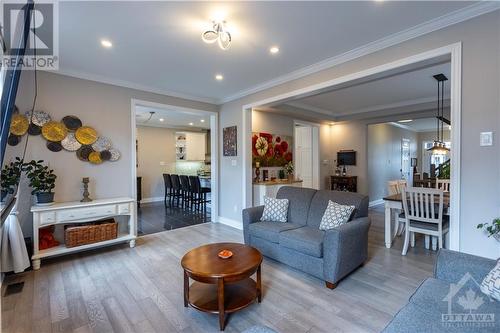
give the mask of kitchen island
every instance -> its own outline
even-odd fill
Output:
[[[254,182],[253,185],[253,206],[258,206],[264,204],[264,196],[275,198],[278,191],[281,187],[285,186],[289,186],[302,187],[302,180],[295,179],[291,180],[285,179],[281,180],[277,179],[275,180],[264,181]]]

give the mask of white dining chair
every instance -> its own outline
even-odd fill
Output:
[[[388,192],[389,195],[393,195],[401,193],[403,189],[407,188],[407,180],[391,180],[387,182]],[[394,216],[395,222],[394,233],[393,237],[400,236],[404,230],[405,222],[404,215],[402,211],[396,210]]]
[[[410,241],[411,236],[413,239],[415,233],[420,233],[426,235],[438,237],[438,246],[440,250],[443,246],[444,235],[448,232],[449,226],[449,219],[443,217],[443,202],[444,192],[440,189],[426,188],[408,187],[402,193],[403,203],[403,207],[405,215],[405,237],[402,255],[406,255]]]
[[[443,190],[445,192],[449,192],[450,190],[450,180],[448,179],[442,179],[436,178],[435,188]]]

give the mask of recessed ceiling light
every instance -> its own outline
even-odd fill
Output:
[[[223,75],[221,74],[216,74],[215,77],[216,80],[221,81],[224,79]]]
[[[408,123],[414,121],[411,119],[406,119],[404,120],[400,120],[397,122],[402,123]]]
[[[269,50],[270,53],[273,54],[277,54],[279,52],[279,48],[276,46],[272,46]]]
[[[112,42],[106,39],[101,39],[101,45],[106,48],[111,48],[113,46]]]
[[[188,124],[191,126],[195,125],[191,122]]]
[[[159,118],[159,121],[162,122],[165,120],[163,118]]]
[[[206,121],[203,119],[199,120],[203,123]]]

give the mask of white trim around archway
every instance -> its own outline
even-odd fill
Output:
[[[451,94],[450,98],[451,118],[453,125],[453,130],[451,134],[451,181],[453,185],[451,189],[450,226],[450,240],[449,249],[460,251],[460,206],[461,198],[460,194],[461,136],[461,100],[462,90],[461,86],[462,80],[462,42],[452,44],[407,57],[388,63],[330,80],[247,104],[242,107],[243,125],[242,135],[243,139],[242,149],[243,159],[243,177],[242,186],[243,208],[250,207],[252,203],[252,165],[250,153],[251,149],[251,109],[264,105],[316,94],[326,90],[348,84],[364,78],[377,76],[392,71],[396,71],[400,68],[417,64],[445,58],[451,61]]]

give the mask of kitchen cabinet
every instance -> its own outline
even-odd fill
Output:
[[[181,161],[204,161],[206,152],[206,133],[186,132],[176,132],[176,160]]]

